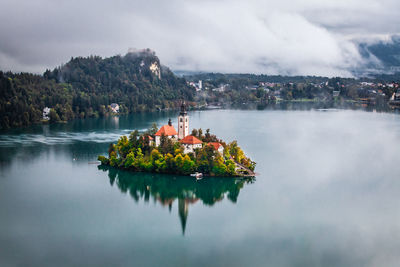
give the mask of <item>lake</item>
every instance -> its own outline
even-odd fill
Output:
[[[93,164],[99,154],[106,154],[109,142],[115,142],[120,135],[128,135],[133,129],[146,130],[154,121],[161,127],[171,117],[176,128],[178,112],[153,113],[98,119],[76,120],[66,124],[38,125],[28,128],[11,130],[0,133],[0,266],[343,266],[398,266],[400,258],[400,118],[397,114],[328,109],[300,111],[262,110],[218,110],[189,112],[191,127],[207,129],[226,141],[236,140],[250,158],[257,162],[256,171],[259,175],[253,180],[226,178],[211,178],[197,181],[190,177],[135,173],[106,168]]]

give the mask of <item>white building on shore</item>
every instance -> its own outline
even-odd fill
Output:
[[[49,116],[50,112],[51,109],[49,107],[45,107],[43,110],[43,114],[42,117],[43,115],[43,120],[50,120]]]

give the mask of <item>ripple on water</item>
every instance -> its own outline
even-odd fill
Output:
[[[50,134],[18,134],[0,135],[0,147],[10,147],[18,145],[23,146],[33,146],[39,144],[51,145],[64,144],[71,144],[77,142],[87,142],[102,143],[115,142],[120,136],[124,135],[128,135],[133,130],[129,129],[123,129],[125,130],[113,131],[82,132],[77,133],[69,132],[55,132]],[[142,128],[141,131],[145,131]]]

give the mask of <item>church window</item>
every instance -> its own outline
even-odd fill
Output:
[[[180,118],[180,122],[183,122],[182,118]]]

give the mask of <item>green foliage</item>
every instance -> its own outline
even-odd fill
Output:
[[[151,127],[145,132],[150,135],[155,135],[158,130],[158,128],[157,123],[153,123]]]
[[[192,131],[192,135],[196,137],[202,141],[205,142],[209,143],[210,142],[216,142],[223,143],[223,141],[218,139],[219,138],[215,137],[217,136],[210,133],[210,129],[207,129],[205,135],[203,135],[203,131],[200,127],[199,129],[193,129]]]
[[[134,167],[135,157],[133,152],[129,152],[131,153],[127,154],[125,161],[124,166],[126,169],[130,169],[130,168]]]
[[[132,145],[134,147],[138,146],[137,145],[139,134],[138,130],[134,130],[129,136],[129,141]]]
[[[109,160],[110,162],[110,166],[115,167],[119,166],[119,161],[114,155],[112,156],[111,156]]]
[[[242,163],[243,160],[245,156],[244,157],[244,153],[241,149],[237,144],[237,141],[233,141],[228,145],[228,149],[229,153],[236,162]]]
[[[59,116],[55,110],[53,109],[51,109],[49,114],[50,122],[59,122],[61,120]]]
[[[120,157],[125,158],[126,156],[129,152],[131,146],[130,145],[128,138],[125,136],[121,136],[117,143],[116,148],[120,156]]]
[[[176,148],[175,147],[173,141],[169,138],[164,135],[161,135],[159,149],[162,154],[173,153],[175,153],[173,152],[180,147]]]
[[[196,165],[194,161],[190,159],[191,158],[187,155],[185,155],[183,159],[183,165],[182,163],[181,173],[184,174],[189,174],[195,171],[195,167]]]
[[[99,154],[98,159],[101,163],[101,164],[106,165],[110,164],[109,163],[109,159],[104,156],[100,155]]]
[[[226,163],[227,168],[227,172],[230,176],[234,176],[236,174],[235,169],[235,165],[233,161],[231,160],[227,160]],[[253,170],[254,172],[254,169]]]
[[[110,143],[108,150],[108,152],[109,158],[114,157],[116,157],[117,156],[116,151],[116,146],[114,144]]]
[[[169,172],[173,172],[174,169],[175,171],[176,166],[175,159],[174,161],[174,156],[172,154],[168,153],[167,153],[165,157],[166,167],[166,171]]]
[[[223,159],[219,154],[216,158],[215,163],[212,169],[212,173],[216,175],[217,176],[222,176],[226,175],[228,170],[226,165],[224,163]]]

